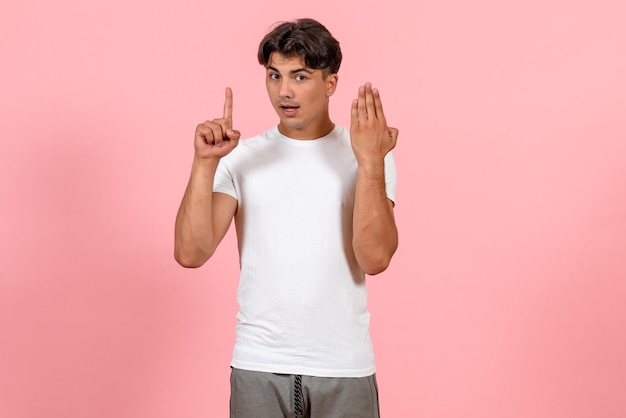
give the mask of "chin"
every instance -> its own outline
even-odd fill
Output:
[[[288,129],[293,130],[297,130],[303,128],[305,124],[301,121],[299,121],[292,119],[285,119],[281,118],[280,121],[281,125]]]

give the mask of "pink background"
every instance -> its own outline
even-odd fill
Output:
[[[391,269],[369,282],[382,411],[385,417],[457,418],[461,417],[614,418],[626,416],[626,207],[626,7],[621,0],[555,1],[336,1],[294,2],[124,1],[4,1],[0,8],[0,412],[2,418],[98,418],[227,417],[229,361],[234,334],[238,264],[233,234],[229,234],[214,259],[199,270],[183,270],[172,260],[174,219],[189,173],[195,124],[220,115],[224,86],[232,86],[235,95],[234,124],[248,137],[277,123],[264,89],[264,71],[255,61],[257,43],[273,22],[305,16],[321,19],[341,42],[345,56],[332,109],[336,123],[348,124],[350,103],[360,83],[370,81],[380,88],[389,121],[401,130],[396,155],[400,179],[396,212],[402,240]]]

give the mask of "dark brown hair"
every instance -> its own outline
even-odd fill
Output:
[[[263,38],[259,46],[258,55],[258,60],[261,65],[267,66],[272,52],[277,52],[287,57],[301,56],[308,68],[321,70],[324,77],[338,72],[342,58],[339,43],[322,24],[313,19],[305,18],[290,22],[283,22],[277,26]]]

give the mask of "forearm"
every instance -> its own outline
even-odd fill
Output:
[[[213,253],[216,247],[213,217],[213,182],[218,161],[194,161],[189,182],[184,195],[176,218],[175,231],[175,258],[178,263],[186,267],[198,267],[205,263]]]
[[[397,247],[398,241],[398,235],[393,212],[393,206],[386,193],[385,182],[384,163],[381,161],[374,164],[361,164],[358,170],[353,219],[353,247],[356,259],[359,265],[364,272],[370,275],[378,274],[387,268]]]

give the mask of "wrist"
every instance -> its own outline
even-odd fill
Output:
[[[219,158],[202,158],[194,157],[192,165],[192,174],[204,175],[208,175],[213,176],[216,170],[219,163]]]
[[[358,171],[364,174],[368,177],[377,177],[384,176],[384,159],[362,159],[358,161]]]

